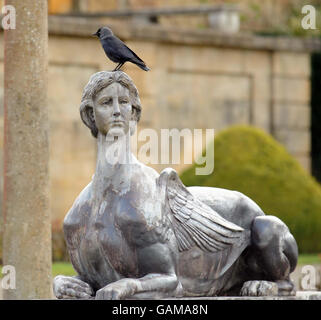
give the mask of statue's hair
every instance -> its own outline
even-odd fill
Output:
[[[96,73],[91,76],[89,81],[85,87],[83,93],[80,108],[80,115],[82,120],[86,126],[90,128],[91,132],[94,137],[97,137],[98,133],[93,114],[94,102],[95,96],[103,89],[116,82],[120,84],[129,90],[129,94],[130,100],[132,107],[135,111],[135,119],[137,122],[140,120],[141,110],[141,104],[137,88],[130,77],[126,73],[122,71],[108,72],[110,71],[101,71]]]

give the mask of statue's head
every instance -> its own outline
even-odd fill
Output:
[[[93,136],[97,137],[99,131],[105,135],[111,132],[115,135],[125,134],[129,131],[132,135],[134,131],[134,125],[139,121],[141,112],[141,105],[137,89],[130,77],[125,73],[121,71],[110,72],[106,71],[103,71],[93,74],[84,89],[80,109],[81,120],[89,127]]]

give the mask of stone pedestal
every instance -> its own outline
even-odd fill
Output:
[[[201,300],[254,300],[321,300],[321,291],[297,291],[296,295],[294,296],[274,296],[252,297],[231,296],[225,297],[190,297],[176,298],[162,299],[165,300],[196,300],[194,301]]]

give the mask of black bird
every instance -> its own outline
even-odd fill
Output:
[[[146,71],[150,70],[146,65],[144,61],[137,56],[132,50],[125,45],[125,43],[115,36],[111,30],[107,27],[103,27],[98,29],[96,33],[92,35],[99,38],[103,48],[108,58],[112,61],[118,63],[117,67],[112,71],[117,71],[122,67],[124,63],[128,61],[133,63],[142,69]]]

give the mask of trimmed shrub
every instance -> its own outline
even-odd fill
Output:
[[[259,129],[245,126],[235,126],[220,132],[209,147],[214,149],[214,172],[207,176],[195,176],[195,164],[180,175],[184,184],[188,186],[208,186],[240,191],[255,201],[266,214],[277,216],[287,224],[297,241],[300,253],[310,253],[321,252],[321,187],[313,177],[305,171],[297,161],[288,153],[286,149],[269,135]]]

